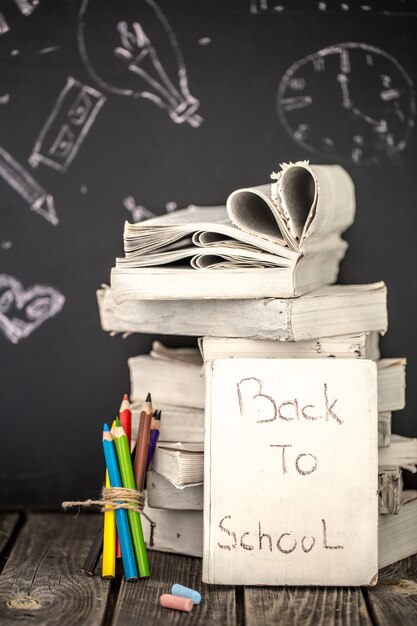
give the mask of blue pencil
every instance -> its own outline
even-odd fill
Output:
[[[119,536],[121,548],[123,566],[126,580],[138,579],[138,575],[129,528],[127,513],[125,509],[116,509],[115,512],[117,529]],[[122,487],[122,483],[117,459],[114,441],[108,425],[104,423],[103,434],[103,449],[111,487]]]

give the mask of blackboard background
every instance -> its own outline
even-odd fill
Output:
[[[380,11],[362,11],[357,3],[343,11],[338,3],[327,2],[327,11],[319,11],[315,2],[281,2],[282,10],[251,13],[249,1],[157,0],[175,33],[186,64],[190,93],[201,101],[199,111],[205,122],[198,128],[172,122],[167,113],[148,100],[105,94],[107,99],[66,174],[41,164],[35,171],[27,164],[33,145],[69,75],[97,89],[81,58],[77,43],[77,18],[81,4],[78,0],[42,0],[31,15],[24,17],[13,1],[1,0],[0,9],[12,30],[0,36],[0,95],[8,93],[11,101],[0,105],[0,143],[53,195],[60,224],[55,227],[30,210],[28,204],[0,177],[1,242],[13,242],[10,248],[0,246],[0,272],[16,277],[23,285],[44,284],[56,287],[67,299],[61,312],[15,346],[0,333],[1,392],[0,505],[56,507],[62,499],[78,499],[96,494],[102,479],[101,424],[114,416],[129,382],[126,358],[149,350],[153,336],[109,337],[100,328],[95,297],[96,288],[108,279],[114,257],[122,253],[122,225],[130,216],[122,201],[129,195],[152,211],[160,214],[169,201],[179,205],[221,203],[234,188],[264,182],[280,162],[308,158],[319,164],[330,160],[302,149],[285,131],[277,115],[277,88],[284,73],[295,61],[332,44],[351,41],[377,46],[396,59],[415,84],[417,77],[417,40],[415,36],[417,3],[379,2]],[[417,132],[413,132],[404,151],[368,166],[346,165],[356,184],[358,208],[356,222],[346,235],[351,247],[341,269],[340,282],[386,281],[389,295],[389,331],[382,341],[383,356],[408,356],[407,410],[394,415],[394,428],[397,433],[417,436],[415,375],[417,350],[415,328],[417,255],[416,250]],[[115,29],[114,2],[102,1],[97,16],[97,46],[101,46],[106,28]],[[140,21],[142,0],[124,2],[126,21]],[[321,121],[337,116],[339,112],[323,100]],[[164,338],[168,345],[194,345],[194,339]],[[58,49],[39,56],[39,50],[56,45]],[[206,36],[212,40],[205,46],[197,41]],[[383,14],[383,8],[397,12],[392,15]]]

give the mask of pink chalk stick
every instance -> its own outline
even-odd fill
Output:
[[[193,606],[193,602],[190,598],[186,598],[169,594],[164,594],[160,596],[160,605],[165,608],[168,608],[182,611],[186,611],[188,612],[192,610]]]

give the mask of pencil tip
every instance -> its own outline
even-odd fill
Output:
[[[116,424],[116,427],[120,427],[121,425],[121,423],[118,417],[117,416],[115,420]]]
[[[151,398],[151,394],[149,391],[148,394],[147,394],[145,402],[152,402]]]
[[[110,428],[109,430],[109,427],[107,423],[104,423],[103,429],[103,431],[108,432],[109,432]]]
[[[129,401],[129,398],[127,393],[125,393],[123,397],[123,401]]]

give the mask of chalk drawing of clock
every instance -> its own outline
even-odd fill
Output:
[[[348,42],[327,47],[296,62],[286,71],[279,85],[277,103],[278,116],[286,130],[296,142],[307,150],[345,162],[352,162],[359,165],[375,163],[383,157],[389,157],[405,149],[414,125],[416,106],[413,82],[397,61],[384,51],[364,43]]]

